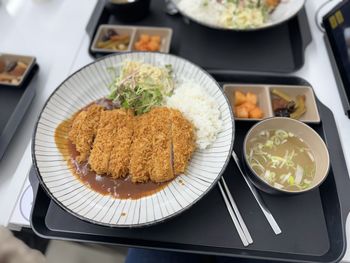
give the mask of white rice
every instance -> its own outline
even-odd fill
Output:
[[[208,4],[207,5],[203,5],[204,0],[181,0],[178,5],[179,9],[189,16],[193,17],[200,21],[203,21],[209,24],[214,25],[218,25],[222,24],[221,18],[223,13],[225,9],[224,5],[219,4],[214,0],[207,0]]]
[[[221,114],[218,108],[218,105],[215,100],[211,97],[197,84],[193,82],[184,82],[176,88],[173,95],[167,99],[166,104],[169,107],[177,109],[183,113],[186,118],[192,122],[196,129],[196,144],[199,149],[205,149],[216,140],[218,134],[222,128]]]

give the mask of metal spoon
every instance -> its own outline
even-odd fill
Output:
[[[262,198],[256,189],[248,179],[246,175],[244,173],[241,167],[240,162],[235,152],[233,150],[232,155],[232,156],[237,165],[238,168],[240,172],[248,186],[258,204],[266,218],[270,225],[276,235],[281,234],[282,232],[276,221],[264,202]]]

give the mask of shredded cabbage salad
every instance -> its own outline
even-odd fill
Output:
[[[158,67],[145,63],[133,61],[127,61],[123,63],[119,76],[115,77],[112,84],[110,86],[110,93],[108,97],[110,99],[115,103],[119,104],[121,108],[133,109],[137,115],[147,112],[153,107],[162,105],[164,101],[165,96],[169,96],[172,94],[174,87],[173,71],[171,65],[166,65],[163,67]]]

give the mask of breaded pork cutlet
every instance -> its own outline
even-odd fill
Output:
[[[97,132],[91,153],[89,159],[89,163],[92,170],[99,174],[106,174],[108,171],[108,167],[110,156],[113,146],[113,138],[116,128],[117,113],[116,115],[113,111],[105,111],[101,113],[100,121]]]
[[[112,151],[111,151],[108,169],[108,173],[114,178],[118,178],[127,176],[129,172],[130,159],[131,145],[133,137],[133,122],[134,116],[132,110],[115,110],[116,118],[116,131],[112,139],[113,147]]]
[[[101,114],[104,108],[98,105],[94,104],[82,111],[74,118],[73,122],[72,127],[68,135],[69,140],[75,145],[76,149],[79,153],[79,156],[77,157],[77,161],[80,162],[86,161],[90,153],[95,136],[96,136],[97,128],[98,127]]]
[[[184,172],[195,149],[195,138],[193,125],[182,115],[180,111],[163,107],[159,107],[151,110],[150,112],[135,118],[134,131],[130,165],[130,174],[133,182],[145,182],[149,178],[154,182],[164,182],[173,179],[175,176]]]
[[[134,120],[134,129],[133,140],[131,149],[130,170],[130,174],[132,182],[137,183],[145,182],[149,180],[150,172],[150,162],[152,154],[152,141],[151,124],[150,126],[151,119],[151,115],[148,113],[143,115],[135,117]]]
[[[174,171],[176,175],[178,175],[185,172],[185,170],[195,149],[195,135],[194,128],[191,122],[190,122],[183,116],[181,112],[177,110],[171,109],[170,111],[172,123],[172,129],[171,134],[172,132],[173,155]]]
[[[171,120],[168,108],[163,108],[159,107],[151,110],[148,114],[150,114],[150,120],[152,139],[152,154],[150,162],[150,179],[154,182],[164,182],[173,179],[175,176],[173,166],[173,152],[172,148],[171,127]]]
[[[102,112],[96,136],[89,160],[89,163],[92,170],[99,174],[107,174],[114,178],[124,177],[128,174],[130,159],[130,150],[132,139],[133,127],[132,123],[133,114],[129,111],[121,109],[106,111]]]

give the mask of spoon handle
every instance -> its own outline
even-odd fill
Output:
[[[235,152],[233,150],[232,152],[232,156],[237,165],[237,166],[245,181],[253,195],[258,204],[266,218],[270,225],[276,235],[281,234],[282,232],[276,221],[271,213],[267,207],[264,201],[256,189],[248,179],[241,167],[240,162]]]

